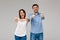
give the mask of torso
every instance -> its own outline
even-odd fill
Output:
[[[15,32],[15,36],[16,35],[21,37],[26,35],[26,29],[27,23],[26,19],[20,19],[17,23],[17,27]]]
[[[35,16],[32,20],[31,18],[31,32],[34,33],[42,33],[43,32],[42,23],[42,19],[40,14],[36,15]]]

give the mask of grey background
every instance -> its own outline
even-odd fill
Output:
[[[14,21],[14,17],[17,16],[18,16],[18,10],[22,8],[26,10],[27,14],[27,15],[32,12],[32,7],[31,9],[32,4],[37,3],[40,7],[39,13],[40,12],[44,12],[45,18],[45,20],[43,20],[43,24],[44,34],[44,40],[60,40],[60,0],[36,0],[38,1],[34,0],[0,0],[0,40],[14,40],[14,34],[16,26],[16,22]],[[29,31],[27,31],[28,35],[28,39],[26,40],[29,40],[29,35],[30,27],[30,23],[28,24],[29,26],[27,26],[27,30]]]

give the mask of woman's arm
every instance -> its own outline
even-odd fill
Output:
[[[18,17],[15,17],[14,19],[17,23],[18,21]]]
[[[26,19],[27,23],[30,21],[27,17]]]

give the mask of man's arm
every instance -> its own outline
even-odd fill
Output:
[[[29,20],[33,19],[35,16],[35,15],[30,14],[28,17]]]
[[[45,19],[44,14],[45,13],[41,13],[42,20],[43,19]]]

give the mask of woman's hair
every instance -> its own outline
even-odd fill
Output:
[[[23,11],[24,15],[24,19],[26,17],[26,13],[24,9],[20,9],[19,12],[19,16],[20,20],[21,18],[20,12]]]

